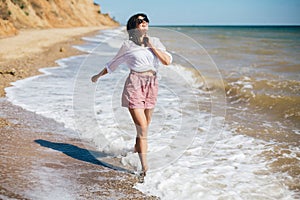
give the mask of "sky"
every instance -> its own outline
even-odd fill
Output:
[[[102,13],[107,13],[116,20],[122,24],[125,25],[130,16],[141,12],[147,14],[151,25],[300,25],[300,0],[145,0],[141,1],[135,0],[93,0],[101,6],[100,9]]]

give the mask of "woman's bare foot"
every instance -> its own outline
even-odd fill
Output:
[[[136,144],[133,149],[133,153],[137,153],[138,152],[136,146]]]
[[[146,175],[146,173],[148,169],[145,170],[141,171],[143,172],[140,172],[138,179],[139,184],[140,183],[144,183],[144,179]]]
[[[143,168],[141,174],[143,174],[143,176],[146,176],[146,172],[148,171],[148,166],[144,167]]]

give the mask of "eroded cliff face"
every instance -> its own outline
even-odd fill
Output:
[[[99,26],[103,25],[108,26],[118,26],[119,24],[106,14],[101,14],[100,6],[93,3],[93,0],[0,0],[0,37],[9,36],[17,34],[19,29],[26,28],[48,28],[88,26]]]

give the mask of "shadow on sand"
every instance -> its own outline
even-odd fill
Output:
[[[46,147],[54,150],[59,151],[75,159],[86,162],[94,164],[103,166],[111,169],[129,173],[134,173],[131,171],[126,169],[119,166],[113,165],[109,163],[96,159],[95,156],[97,156],[97,158],[104,158],[110,156],[110,155],[100,152],[89,150],[82,148],[79,147],[72,144],[62,143],[57,143],[45,140],[39,139],[33,141],[37,143],[44,147]]]

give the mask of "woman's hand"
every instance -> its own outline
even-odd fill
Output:
[[[92,75],[91,81],[93,82],[97,82],[98,79],[102,76],[108,73],[107,69],[105,67],[101,72],[93,76]]]
[[[147,47],[149,42],[149,38],[146,36],[144,36],[143,39],[143,43],[145,47]]]
[[[149,40],[148,40],[146,44],[147,44],[147,48],[148,46],[152,51],[158,58],[162,63],[162,64],[167,65],[171,64],[171,57],[167,54],[162,51],[161,50],[154,47]]]
[[[92,76],[91,81],[93,82],[97,82],[97,81],[99,78],[100,77],[98,73],[97,75]]]

